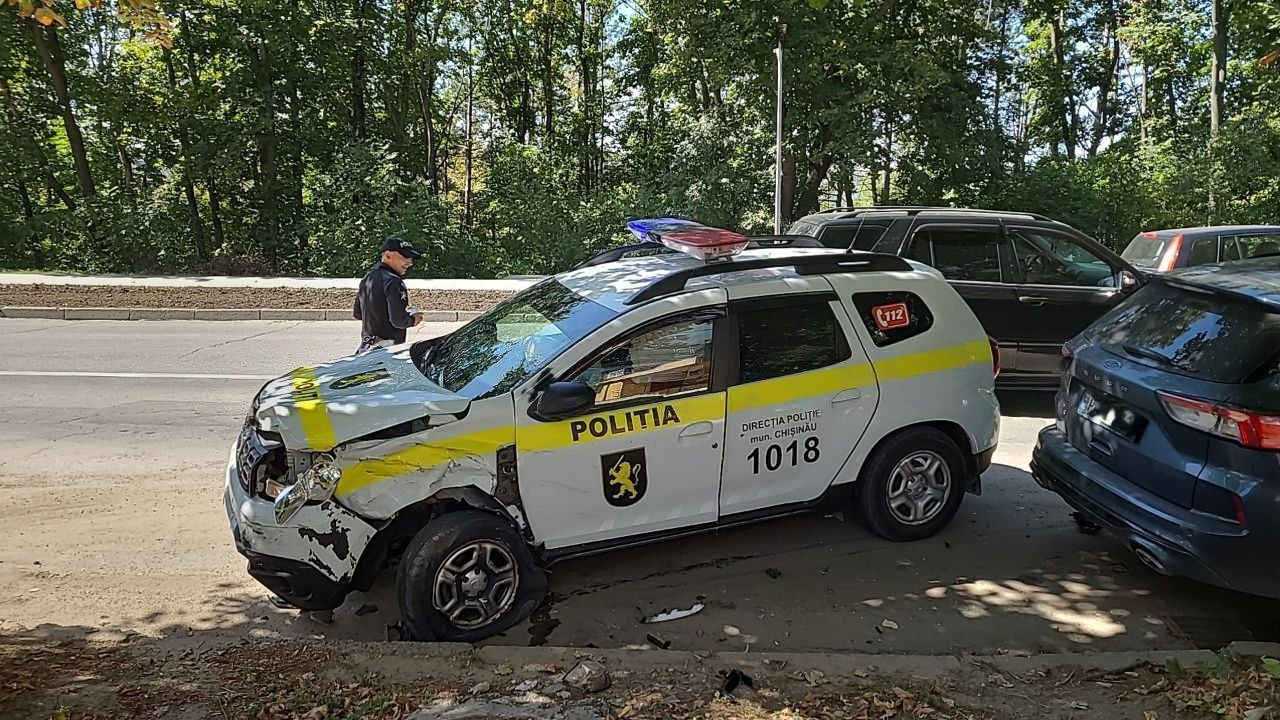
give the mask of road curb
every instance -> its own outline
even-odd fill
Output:
[[[0,318],[78,320],[186,320],[209,321],[282,320],[315,321],[353,321],[351,309],[244,309],[190,308],[77,308],[0,306]],[[431,310],[423,312],[425,322],[447,322],[470,321],[484,313],[478,311]]]

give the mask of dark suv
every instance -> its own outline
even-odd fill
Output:
[[[824,246],[892,253],[920,261],[939,269],[966,301],[1001,349],[1001,386],[1057,386],[1062,346],[1143,283],[1143,275],[1119,256],[1070,226],[1036,214],[947,208],[878,206],[829,210],[802,218],[791,226],[788,234],[809,236]]]
[[[1118,535],[1145,563],[1158,571],[1272,597],[1280,597],[1280,568],[1272,557],[1280,536],[1280,256],[1205,266],[1152,277],[1147,285],[1068,344],[1064,353],[1065,371],[1057,399],[1057,423],[1041,432],[1031,469],[1038,483],[1060,495],[1081,514],[1083,523],[1100,525]]]

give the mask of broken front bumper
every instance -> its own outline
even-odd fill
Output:
[[[234,448],[226,470],[225,504],[237,550],[249,560],[248,573],[278,596],[304,610],[323,610],[339,606],[347,594],[360,559],[376,529],[361,518],[332,501],[305,506],[285,524],[276,523],[272,502],[250,496],[240,482],[237,467],[237,455]]]

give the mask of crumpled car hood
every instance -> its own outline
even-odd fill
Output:
[[[398,424],[429,416],[456,416],[466,412],[471,401],[431,382],[417,370],[410,357],[408,344],[299,369],[267,383],[259,394],[255,416],[260,428],[280,434],[286,446],[292,450],[328,451],[340,444]]]

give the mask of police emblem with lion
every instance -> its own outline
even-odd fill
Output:
[[[618,507],[628,507],[637,503],[642,499],[647,489],[647,476],[648,470],[643,447],[601,456],[601,466],[604,497],[609,504]]]

